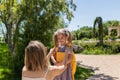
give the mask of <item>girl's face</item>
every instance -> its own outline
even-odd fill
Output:
[[[61,45],[65,45],[66,43],[67,37],[61,34],[60,33],[57,37],[58,41],[58,44]]]

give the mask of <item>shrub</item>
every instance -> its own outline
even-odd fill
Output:
[[[114,53],[120,53],[120,43],[115,43],[117,44],[112,45],[112,49]]]
[[[78,40],[74,40],[72,43],[75,45],[78,45],[79,43],[79,41]]]
[[[80,44],[83,49],[83,51],[79,52],[79,53],[86,54],[116,54],[120,53],[120,43],[115,41],[111,41],[113,42],[105,42],[102,46],[98,45],[95,43],[83,43],[85,42],[81,43]],[[77,52],[78,53],[76,50],[75,52]]]
[[[88,38],[84,37],[86,38],[82,38],[82,41],[86,41],[90,39]]]
[[[106,40],[110,39],[110,36],[108,35],[107,34],[104,38],[104,40]]]

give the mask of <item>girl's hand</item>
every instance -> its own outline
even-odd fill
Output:
[[[50,49],[49,55],[51,56],[55,54],[55,48],[51,48],[53,49]]]
[[[55,54],[55,48],[51,48],[53,49],[50,49],[50,54],[53,55]]]
[[[53,55],[57,52],[56,51],[55,48],[51,48],[53,49],[50,49],[49,56],[50,54],[51,59],[55,66],[56,62],[56,61]]]
[[[49,58],[55,54],[55,48],[53,48],[51,49],[50,50],[48,54],[47,57],[49,59],[51,59]]]

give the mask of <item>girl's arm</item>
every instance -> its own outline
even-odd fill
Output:
[[[47,60],[49,61],[51,57],[54,53],[54,49],[50,49],[50,51],[47,55]]]
[[[53,55],[51,57],[52,62],[55,64],[56,64],[56,61]]]
[[[50,49],[50,51],[47,56],[48,61],[51,57],[52,62],[53,62],[55,65],[56,61],[53,55],[54,53],[55,55],[55,48],[51,48],[53,49]]]
[[[63,62],[64,63],[58,66],[52,66],[52,68],[51,68],[54,74],[54,76],[60,75],[67,67],[66,58],[65,58]],[[67,56],[67,54],[64,55]]]

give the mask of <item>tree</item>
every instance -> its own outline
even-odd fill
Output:
[[[95,36],[96,31],[95,33],[95,28],[97,25],[98,29],[98,35],[99,41],[99,45],[103,45],[103,31],[102,18],[100,17],[96,17],[96,20],[95,18],[93,28],[94,36]]]
[[[89,38],[89,39],[93,37],[92,34],[93,36],[93,31],[92,27],[88,26],[84,26],[79,29],[73,32],[72,31],[73,39],[77,38],[79,40],[83,38]]]
[[[6,32],[6,42],[7,42],[9,47],[10,53],[13,53],[15,46],[18,41],[20,33],[21,27],[24,28],[24,32],[26,28],[27,29],[29,29],[24,27],[28,27],[30,28],[30,26],[35,27],[30,29],[36,29],[33,31],[36,32],[35,30],[40,33],[42,33],[40,37],[38,37],[42,39],[41,37],[42,36],[48,36],[44,34],[46,34],[51,33],[54,28],[59,28],[56,26],[61,26],[60,22],[63,22],[59,20],[65,16],[70,21],[73,16],[72,11],[75,10],[76,7],[72,0],[40,0],[1,0],[0,11],[0,20],[5,24]],[[63,25],[62,25],[63,27],[65,26]],[[50,39],[49,40],[50,36],[49,38],[48,43]],[[31,39],[30,37],[29,41]],[[44,42],[45,44],[45,41]]]
[[[120,26],[120,21],[116,20],[110,20],[103,23],[103,36],[108,35],[108,27],[115,27],[113,26],[117,27],[115,26]]]
[[[19,26],[21,22],[23,19],[23,14],[22,16],[23,12],[21,11],[20,10],[20,5],[18,1],[16,0],[1,0],[0,7],[0,19],[5,26],[4,30],[5,28],[6,30],[6,42],[8,45],[10,52],[11,54],[14,50],[14,47],[16,42],[14,41],[13,40],[13,35],[17,35],[15,34],[17,30],[18,31]]]
[[[120,21],[116,20],[110,20],[108,21],[107,21],[103,24],[106,24],[107,27],[116,26],[120,26]]]
[[[13,75],[11,76],[21,77],[21,71],[24,64],[24,50],[29,41],[34,40],[39,40],[47,46],[50,46],[51,41],[53,32],[57,30],[56,29],[65,27],[66,25],[64,22],[64,20],[65,16],[67,20],[70,22],[73,16],[72,11],[74,11],[76,7],[72,0],[2,0],[1,3],[0,7],[2,7],[0,11],[0,18],[5,25],[7,32],[7,39],[10,51],[12,52],[10,53],[16,52],[14,53],[16,54],[12,55],[12,59],[10,58],[11,61],[9,65],[10,65],[11,72]]]

